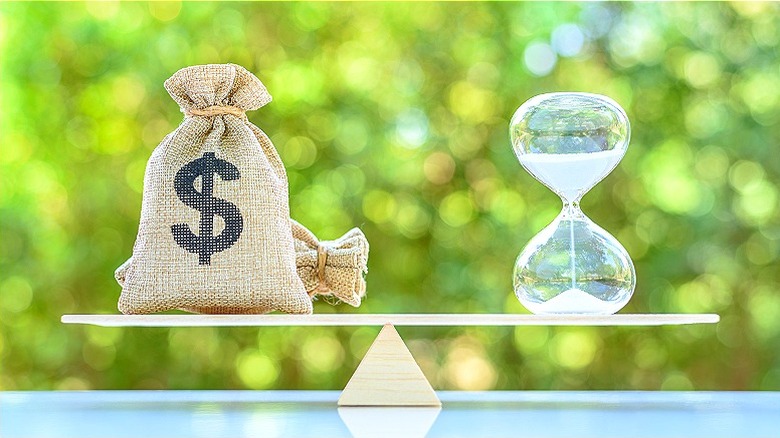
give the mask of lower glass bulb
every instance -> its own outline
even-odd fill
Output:
[[[514,271],[514,285],[515,293],[522,304],[534,314],[614,314],[629,302],[635,287],[635,269],[627,252],[615,238],[584,215],[576,204],[567,204],[557,218],[530,241],[517,258]]]

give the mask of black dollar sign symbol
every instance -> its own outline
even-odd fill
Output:
[[[183,166],[177,173],[174,180],[174,186],[178,197],[185,204],[201,212],[199,236],[193,233],[187,224],[177,224],[170,226],[175,242],[187,251],[199,254],[199,265],[210,265],[211,255],[229,248],[239,239],[243,229],[243,219],[237,206],[225,200],[213,197],[214,173],[218,174],[224,181],[237,180],[240,176],[238,169],[228,161],[216,158],[214,152],[206,152],[203,156]],[[213,237],[214,217],[215,213],[225,220],[225,229],[217,236]],[[193,184],[198,176],[202,176],[202,189],[199,193]]]

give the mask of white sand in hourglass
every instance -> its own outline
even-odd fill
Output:
[[[579,289],[568,289],[549,300],[542,303],[534,303],[532,311],[539,314],[569,314],[574,313],[599,314],[606,313],[605,308],[608,304],[589,294]]]
[[[534,176],[568,201],[574,201],[599,181],[614,168],[621,159],[625,150],[609,150],[590,153],[558,154],[529,153],[520,156],[519,161]]]

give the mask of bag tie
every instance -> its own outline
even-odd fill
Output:
[[[296,262],[298,274],[301,279],[308,294],[313,298],[317,295],[332,296],[355,307],[359,306],[366,290],[366,285],[364,276],[367,272],[367,265],[369,246],[364,234],[358,228],[354,228],[336,240],[320,242],[313,233],[299,223],[291,219],[291,223],[296,253]]]
[[[326,289],[325,284],[325,269],[328,255],[326,246],[321,243],[317,247],[317,275],[318,283],[317,288],[313,291],[316,292]],[[310,291],[310,296],[314,295]]]
[[[194,108],[188,109],[182,109],[182,112],[187,116],[196,116],[211,117],[221,115],[229,114],[246,120],[247,118],[245,110],[235,106],[223,105],[214,105],[201,109]]]

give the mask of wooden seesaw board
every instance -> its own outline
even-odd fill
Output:
[[[344,389],[338,402],[338,406],[441,406],[440,402],[433,389],[393,326],[637,326],[656,326],[718,323],[720,316],[713,314],[628,314],[606,315],[531,315],[509,314],[330,314],[296,315],[275,314],[267,315],[114,315],[62,315],[61,322],[67,324],[87,324],[108,327],[194,327],[211,326],[226,327],[249,326],[377,326],[383,327]]]
[[[714,323],[719,322],[719,316],[714,314],[626,314],[604,315],[539,315],[517,314],[323,314],[301,315],[274,314],[254,315],[206,315],[202,314],[150,315],[93,315],[62,315],[61,322],[68,324],[86,324],[110,327],[167,327],[236,326],[382,326],[389,324],[396,326],[587,326],[651,326]]]

